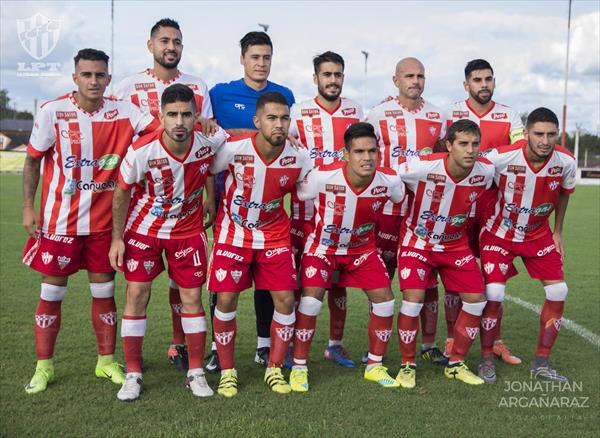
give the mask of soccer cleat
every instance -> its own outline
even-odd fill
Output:
[[[402,365],[401,366],[399,372],[396,378],[396,380],[401,387],[407,389],[413,389],[416,385],[416,365],[411,364],[407,363]]]
[[[424,349],[421,349],[421,355],[422,359],[429,361],[437,365],[447,365],[448,361],[448,357],[447,357],[441,352],[437,346]]]
[[[301,367],[295,366],[292,370],[290,374],[290,384],[292,391],[297,392],[306,392],[309,390],[308,375],[308,371],[307,367]]]
[[[135,372],[131,372],[126,374],[124,383],[119,391],[118,390],[117,398],[122,401],[133,401],[139,398],[142,388],[143,381],[141,373]]]
[[[465,363],[461,361],[454,364],[450,364],[445,367],[444,373],[447,378],[460,380],[465,383],[472,385],[476,385],[485,384],[484,380],[476,375],[470,371]]]
[[[454,341],[453,337],[448,339],[446,339],[445,344],[444,356],[446,356],[446,358],[449,358],[453,347]]]
[[[269,358],[270,351],[270,347],[261,347],[256,350],[255,359],[254,358],[255,363],[256,363],[265,367],[267,366]]]
[[[25,391],[29,394],[33,394],[41,392],[46,390],[48,384],[54,380],[54,369],[52,359],[47,360],[42,360],[38,361],[34,375],[30,381],[25,387]]]
[[[552,364],[549,362],[547,358],[537,357],[536,356],[536,360],[532,363],[531,372],[531,377],[539,379],[552,381],[554,382],[565,383],[569,381],[567,377],[559,374]]]
[[[186,386],[191,389],[194,396],[201,397],[209,397],[215,394],[209,386],[206,380],[204,371],[201,367],[197,369],[189,370],[187,373]]]
[[[122,385],[125,381],[125,374],[123,370],[124,366],[116,362],[113,362],[105,365],[97,365],[95,369],[95,373],[96,377],[110,379],[113,383]]]
[[[207,373],[214,374],[221,370],[217,351],[216,350],[212,350],[210,355],[206,358],[207,362],[205,368]]]
[[[512,365],[517,365],[522,363],[522,361],[519,357],[512,355],[509,349],[502,340],[494,341],[493,351],[495,355],[501,359],[504,363]]]
[[[183,372],[187,372],[189,367],[188,358],[188,354],[186,345],[180,344],[171,344],[168,350],[168,357],[169,363],[175,366],[179,371]]]
[[[275,368],[267,368],[265,374],[264,381],[268,384],[272,391],[281,394],[286,394],[291,392],[291,386],[287,382],[284,377],[280,368],[273,367]]]
[[[327,347],[324,352],[324,358],[346,368],[352,368],[356,366],[356,363],[348,357],[348,354],[345,348],[341,345],[336,345]]]
[[[228,398],[234,397],[238,393],[237,384],[237,373],[236,369],[231,369],[221,370],[221,376],[218,388],[218,394]]]
[[[483,379],[487,383],[495,383],[497,378],[495,368],[495,358],[492,354],[491,356],[481,358],[478,371],[478,376]]]
[[[395,388],[401,385],[392,377],[387,373],[387,368],[380,364],[374,366],[370,369],[366,368],[364,375],[364,379],[366,380],[375,382],[386,388]]]
[[[290,344],[282,365],[282,368],[290,369],[294,366],[293,353],[293,346]]]

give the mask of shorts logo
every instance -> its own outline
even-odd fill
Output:
[[[484,264],[484,270],[488,275],[492,273],[495,267],[494,263],[489,262]]]
[[[280,166],[284,167],[290,165],[295,164],[296,162],[296,157],[294,156],[288,156],[281,158],[279,161]]]
[[[334,299],[335,306],[336,305],[340,310],[344,310],[346,309],[347,299],[346,297],[338,297]]]
[[[306,277],[310,279],[311,278],[316,274],[317,270],[315,267],[311,266],[310,266],[305,269],[305,273]]]
[[[417,269],[417,273],[421,281],[424,281],[425,277],[426,270],[419,268]]]
[[[295,335],[300,341],[305,342],[309,341],[312,337],[314,333],[314,329],[296,329],[295,331]]]
[[[429,303],[424,303],[424,307],[431,313],[438,313],[438,303],[436,302],[427,302]]]
[[[155,262],[153,261],[148,261],[148,260],[143,262],[143,265],[147,273],[148,275],[154,266],[155,264]]]
[[[234,270],[230,271],[230,274],[235,283],[238,284],[240,279],[241,279],[242,273],[242,271],[238,270]]]
[[[382,201],[379,201],[379,200],[372,203],[371,206],[373,212],[377,212],[381,207],[382,205]]]
[[[388,342],[391,336],[392,330],[375,330],[375,333],[377,337],[380,341],[385,343]]]
[[[138,266],[139,262],[136,260],[132,259],[128,259],[126,262],[127,268],[129,272],[132,272],[136,270]]]
[[[503,275],[507,275],[506,274],[508,270],[508,264],[503,263],[499,263],[498,266]]]
[[[52,261],[54,256],[51,254],[47,252],[43,252],[45,253],[42,253],[42,260],[45,265],[47,265]]]
[[[445,295],[444,299],[447,306],[451,308],[459,304],[460,300],[460,299],[458,296],[454,295]]]
[[[279,178],[279,183],[281,187],[284,187],[290,179],[289,176],[285,175],[284,175]]]
[[[479,332],[479,327],[465,327],[467,334],[471,340],[474,340]]]
[[[228,331],[226,332],[216,332],[215,331],[214,336],[217,342],[224,346],[228,344],[232,340],[234,335],[234,331]]]
[[[102,322],[103,322],[107,325],[113,326],[115,325],[117,320],[117,316],[116,312],[109,312],[107,313],[99,314],[99,316]]]
[[[554,191],[559,187],[560,183],[557,181],[553,181],[548,184],[550,190],[553,191]]]
[[[219,249],[216,251],[216,255],[232,259],[236,261],[244,262],[244,257],[240,255],[230,251]],[[268,254],[267,257],[269,257]]]
[[[53,324],[56,320],[57,319],[57,315],[40,314],[41,315],[35,315],[35,317],[36,325],[41,328],[44,329],[48,327]]]
[[[542,257],[549,254],[556,248],[555,244],[552,244],[538,251],[536,255],[539,257]]]
[[[58,256],[58,258],[57,258],[60,269],[64,269],[70,262],[71,260],[72,259],[65,256]]]
[[[372,253],[373,252],[369,252],[365,254],[362,254],[361,256],[354,260],[353,264],[354,266],[358,266],[362,264],[363,262],[367,260],[367,259]]]
[[[225,279],[227,273],[228,272],[221,268],[219,268],[215,273],[215,275],[218,281],[221,282]]]
[[[265,257],[269,258],[280,255],[284,253],[289,252],[289,248],[287,247],[278,247],[280,248],[276,248],[270,249],[265,252]]]
[[[495,318],[482,318],[481,323],[482,328],[486,331],[490,331],[491,330],[495,327],[497,323],[497,319]]]
[[[195,271],[193,275],[198,278],[200,278],[204,276],[204,272],[200,271]]]
[[[182,308],[182,304],[181,303],[177,303],[175,304],[171,304],[171,306],[174,312],[178,315],[182,314],[181,313]]]
[[[461,267],[468,264],[470,261],[474,260],[474,256],[473,255],[469,255],[467,256],[460,258],[462,259],[457,259],[454,263],[456,266]]]
[[[193,266],[196,267],[202,266],[202,260],[200,256],[200,254],[198,250],[196,250],[193,255]]]
[[[356,113],[356,108],[352,107],[353,108],[346,108],[342,110],[342,114],[345,116],[355,115]]]
[[[415,340],[417,330],[398,330],[399,336],[402,343],[409,344]]]
[[[287,342],[291,340],[294,333],[294,328],[291,326],[286,326],[284,327],[275,329],[277,335],[283,342]]]
[[[324,282],[327,282],[329,275],[328,271],[324,269],[320,269],[320,273],[322,278]]]
[[[176,259],[180,259],[188,255],[189,254],[193,251],[193,248],[191,246],[180,251],[175,252],[174,256],[175,256]]]
[[[151,247],[150,246],[141,242],[138,241],[132,238],[130,238],[127,242],[128,245],[132,246],[141,250],[146,250]]]
[[[410,276],[411,272],[411,269],[409,268],[403,268],[400,272],[400,274],[401,278],[405,280],[406,279]]]

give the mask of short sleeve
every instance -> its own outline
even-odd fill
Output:
[[[115,87],[114,92],[114,96],[119,99],[126,100],[130,101],[130,96],[128,93],[128,83],[127,79],[124,79],[118,83]]]
[[[515,142],[524,138],[524,128],[520,114],[514,108],[511,112],[510,127],[509,139],[511,144],[515,143]]]
[[[149,113],[145,113],[135,105],[129,102],[125,101],[125,102],[129,108],[129,118],[133,128],[135,134],[141,136],[150,133],[154,131],[160,127],[160,122]]]
[[[121,163],[119,173],[119,183],[123,189],[128,190],[134,185],[143,179],[143,173],[139,167],[141,160],[137,160],[135,151],[133,147],[129,147],[125,157]]]
[[[299,199],[303,201],[305,200],[314,199],[317,197],[318,179],[319,173],[320,173],[318,169],[312,169],[305,176],[302,181],[298,183],[297,188],[297,195]]]
[[[53,120],[52,111],[48,105],[45,105],[40,108],[33,127],[27,149],[28,154],[36,158],[41,158],[49,149],[53,147],[56,142],[56,132]]]
[[[202,118],[213,118],[213,113],[211,100],[211,96],[205,83],[202,83],[202,91],[203,95],[202,106],[200,114]]]
[[[299,176],[299,181],[300,181],[304,180],[305,176],[313,169],[313,164],[311,159],[310,158],[308,151],[304,149],[302,149],[297,152],[299,152],[302,165],[301,172]]]
[[[227,147],[227,144],[226,144],[218,150],[211,164],[210,169],[210,174],[215,175],[225,170],[227,170],[229,165],[231,161],[231,148]]]
[[[400,175],[397,174],[392,176],[392,184],[390,188],[391,189],[390,194],[390,200],[394,203],[398,203],[402,201],[405,195],[405,187]]]
[[[577,171],[576,167],[575,160],[569,160],[569,162],[565,169],[563,173],[563,179],[561,185],[561,191],[567,193],[572,193],[575,191],[576,181],[576,175]]]
[[[299,137],[299,133],[297,125],[297,122],[299,118],[299,114],[298,107],[295,103],[291,108],[290,111],[290,121],[289,133],[292,137],[297,138]]]

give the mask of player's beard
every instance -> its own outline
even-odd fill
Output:
[[[493,96],[493,91],[489,90],[488,90],[490,93],[488,97],[484,98],[480,97],[479,94],[476,94],[470,93],[471,97],[477,102],[482,105],[484,105],[490,102]]]
[[[276,141],[275,136],[265,136],[265,138],[270,145],[274,147],[278,148],[282,147],[285,143],[286,139],[286,136],[284,135],[281,140],[277,140]]]
[[[170,138],[174,141],[179,143],[183,143],[184,142],[190,138],[192,134],[192,131],[186,129],[185,134],[179,135],[165,130],[165,132],[169,138]]]
[[[167,69],[172,69],[177,68],[178,65],[181,59],[180,57],[178,58],[174,61],[170,62],[165,61],[165,57],[163,56],[156,56],[155,54],[154,59],[158,64]]]
[[[321,96],[326,100],[330,102],[333,102],[337,100],[340,96],[342,91],[341,87],[337,89],[337,93],[333,95],[329,94],[327,94],[327,89],[320,86],[318,86],[318,91]]]

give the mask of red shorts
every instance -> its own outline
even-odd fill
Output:
[[[68,236],[48,234],[41,234],[36,238],[30,237],[27,241],[23,253],[23,263],[42,274],[52,276],[68,276],[74,274],[80,269],[85,269],[93,273],[113,273],[108,256],[111,244],[111,231],[83,236]]]
[[[343,255],[304,254],[301,262],[302,287],[320,287],[328,289],[332,287],[332,283],[340,287],[353,287],[368,290],[387,288],[391,286],[386,266],[376,250],[363,254]],[[339,271],[339,278],[333,279],[334,271]]]
[[[430,286],[432,270],[437,269],[440,275],[446,290],[468,293],[483,293],[485,288],[481,271],[472,252],[468,249],[459,251],[439,252],[402,247],[400,252],[402,255],[399,259],[398,265],[400,286],[401,290],[412,289],[426,289]]]
[[[291,246],[285,246],[267,249],[261,249],[241,248],[224,244],[214,243],[210,263],[208,289],[212,292],[241,292],[251,287],[253,279],[256,289],[264,289],[272,291],[294,291],[297,287],[297,278],[293,253]]]
[[[300,266],[300,263],[306,241],[308,236],[314,229],[314,221],[308,221],[302,220],[292,219],[290,225],[291,244],[294,255],[295,261],[296,266]]]
[[[539,239],[527,242],[513,242],[500,238],[485,230],[481,236],[481,261],[485,283],[504,283],[518,273],[513,263],[513,259],[517,256],[521,257],[529,275],[533,278],[541,280],[563,280],[564,276],[562,258],[556,249],[551,232],[547,233]]]
[[[185,288],[200,288],[206,280],[207,258],[207,245],[206,236],[204,232],[196,236],[179,239],[160,239],[139,234],[128,230],[124,236],[125,246],[124,265],[124,273],[126,281],[141,282],[150,282],[162,272],[165,268],[162,256],[163,249],[167,260],[169,278],[176,282],[178,286]]]
[[[396,268],[397,264],[397,255],[400,239],[400,230],[402,221],[404,218],[400,216],[380,214],[377,218],[375,229],[376,245],[381,254],[383,260],[387,268]]]
[[[438,283],[437,278],[439,272],[435,269],[430,270],[428,278],[426,282],[426,289],[428,289],[436,287]],[[398,252],[398,259],[406,257],[415,257],[416,254],[409,252],[413,250],[405,247]],[[401,264],[401,262],[398,262],[399,267]]]

